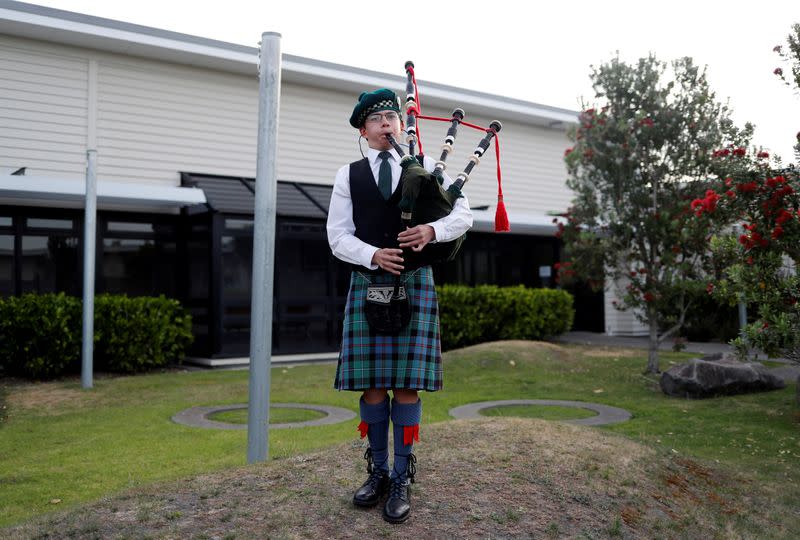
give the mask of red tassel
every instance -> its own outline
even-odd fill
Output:
[[[360,437],[361,439],[365,438],[368,432],[368,428],[369,426],[365,421],[361,421],[357,428],[360,432]]]
[[[404,446],[408,445],[413,444],[413,441],[419,441],[419,424],[411,426],[404,426]]]
[[[510,231],[510,227],[508,218],[505,206],[502,198],[499,198],[498,201],[495,218],[495,232],[506,232]]]
[[[501,181],[500,154],[499,141],[497,134],[495,134],[496,160],[498,188],[498,200],[495,218],[495,232],[506,232],[510,231],[510,225],[503,199],[503,195]]]

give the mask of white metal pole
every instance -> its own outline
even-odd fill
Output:
[[[276,165],[278,120],[281,74],[280,33],[266,32],[262,34],[259,60],[259,99],[257,165],[256,173],[251,315],[248,441],[247,459],[249,464],[268,459],[269,397],[272,336],[273,286],[277,177]]]
[[[96,225],[96,179],[97,151],[91,148],[87,153],[84,235],[83,298],[82,349],[82,388],[89,389],[93,387],[93,372],[94,300]]]

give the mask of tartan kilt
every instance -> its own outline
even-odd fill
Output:
[[[337,390],[364,390],[370,388],[392,388],[436,391],[442,389],[442,359],[437,298],[431,266],[423,266],[413,271],[405,272],[400,275],[411,305],[411,320],[405,329],[397,336],[374,334],[368,324],[364,312],[367,287],[371,285],[393,285],[397,276],[388,273],[370,274],[353,271],[345,309],[342,341],[334,385]]]

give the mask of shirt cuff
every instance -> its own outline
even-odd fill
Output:
[[[445,233],[443,224],[436,222],[427,224],[433,228],[435,237],[428,243],[435,243],[439,242],[441,238],[444,238]]]
[[[372,263],[372,259],[374,255],[379,249],[373,246],[370,246],[366,248],[365,247],[361,263],[361,265],[371,270],[375,270],[378,269],[378,265]]]

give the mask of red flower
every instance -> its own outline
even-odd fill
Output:
[[[772,238],[777,240],[777,239],[781,237],[784,231],[782,227],[778,224],[773,230],[771,236]]]
[[[736,197],[735,196],[735,192],[731,190],[727,190],[725,193],[727,197],[732,198]]]
[[[733,150],[733,155],[736,156],[745,156],[746,152],[746,150],[747,149],[740,147]]]
[[[636,271],[631,271],[630,274],[631,277],[635,277],[637,275]]]
[[[726,178],[724,182],[726,186],[731,186],[733,182],[733,179],[729,177],[727,178]]]
[[[757,154],[758,159],[759,158],[767,158],[769,157],[769,153],[765,151],[762,151]]]
[[[641,120],[640,124],[643,126],[649,127],[653,127],[654,125],[654,121],[650,118],[645,118]]]
[[[773,73],[776,75],[781,76],[783,75],[783,71],[782,68],[779,67],[775,69]]]
[[[792,218],[792,213],[784,209],[780,209],[779,212],[778,216],[775,220],[777,224],[781,225]]]
[[[648,292],[643,295],[643,299],[648,303],[654,301],[655,299],[654,295],[649,292]]]
[[[748,265],[752,265],[754,262],[754,260],[752,256],[749,256],[746,261]]]
[[[714,289],[714,284],[712,283],[708,283],[706,289],[706,290],[708,294],[712,294]]]
[[[767,178],[766,183],[769,187],[773,189],[786,182],[785,177],[780,175],[773,178]],[[791,186],[786,186],[784,189],[792,189]],[[794,190],[784,193],[789,194]]]
[[[747,183],[742,184],[738,184],[736,185],[736,189],[741,192],[752,192],[756,191],[758,186],[757,185],[755,181]]]
[[[564,157],[568,156],[573,150],[575,148],[567,148],[564,152]]]

